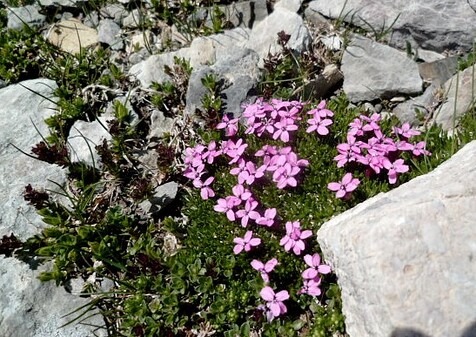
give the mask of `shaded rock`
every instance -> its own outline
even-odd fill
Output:
[[[135,9],[131,12],[130,12],[128,16],[123,19],[122,23],[124,28],[130,28],[132,29],[140,27],[145,23],[146,18],[142,12],[138,9]]]
[[[242,27],[251,28],[264,19],[268,16],[268,11],[267,7],[266,0],[253,0],[251,1],[244,1],[236,2],[230,5],[226,6],[220,6],[220,8],[225,14],[225,20],[226,20],[232,23],[234,27]],[[211,22],[210,13],[209,15],[209,19]]]
[[[14,233],[17,238],[24,240],[38,233],[45,225],[37,214],[35,209],[24,201],[23,194],[26,185],[31,184],[33,188],[39,189],[44,188],[59,192],[59,188],[53,182],[58,183],[61,187],[66,181],[66,172],[58,166],[49,164],[45,162],[31,158],[17,150],[15,147],[29,154],[33,146],[42,141],[42,136],[46,136],[49,132],[43,120],[54,114],[55,103],[44,98],[53,97],[53,91],[58,87],[54,81],[46,79],[39,79],[26,81],[0,89],[0,124],[2,128],[0,135],[0,204],[2,208],[0,219],[0,237]],[[0,336],[9,336],[10,334],[0,334]]]
[[[117,24],[112,20],[108,19],[104,19],[100,21],[98,28],[98,41],[109,45],[114,50],[118,50],[124,48],[124,43],[120,35],[121,30],[118,24]]]
[[[98,119],[92,122],[81,121],[81,120],[75,122],[70,131],[68,139],[68,143],[70,151],[70,157],[72,162],[83,162],[92,167],[98,167],[100,163],[100,158],[95,148],[98,145],[102,144],[103,139],[110,140],[111,136],[107,129],[107,120],[111,118],[103,117],[99,117]]]
[[[186,113],[193,113],[198,109],[202,109],[202,98],[208,93],[208,89],[202,84],[202,79],[209,74],[215,74],[218,80],[223,82],[224,90],[221,91],[223,95],[222,99],[225,104],[224,112],[236,115],[240,115],[242,110],[241,106],[247,97],[248,93],[257,83],[259,74],[258,61],[258,55],[253,50],[236,47],[230,47],[226,55],[221,58],[213,65],[209,67],[205,67],[193,72],[190,78],[186,98]]]
[[[416,51],[416,55],[417,59],[422,60],[425,62],[433,62],[447,58],[444,55],[431,51],[423,49],[417,49]]]
[[[177,194],[178,190],[178,184],[175,182],[169,182],[155,188],[153,197],[140,203],[139,205],[143,210],[145,212],[149,214],[153,214],[159,212],[163,208],[172,202],[175,198]]]
[[[78,3],[83,3],[88,1],[86,0],[39,0],[39,4],[42,6],[51,6],[56,7],[60,6],[65,7],[77,7],[78,5]]]
[[[57,287],[54,282],[43,283],[37,278],[40,272],[46,270],[45,266],[41,266],[38,270],[31,270],[29,265],[14,258],[6,258],[0,255],[0,286],[2,290],[0,294],[0,336],[66,337],[107,336],[105,329],[97,329],[85,324],[105,325],[99,314],[86,320],[84,325],[78,324],[73,324],[60,328],[79,314],[77,313],[67,317],[66,315],[87,304],[89,300],[67,293],[63,287]]]
[[[441,93],[443,92],[441,88],[438,84],[433,84],[426,88],[422,95],[412,98],[396,106],[392,112],[402,123],[408,122],[412,125],[419,125],[422,118],[426,120],[431,116],[441,102]]]
[[[441,125],[444,130],[452,131],[458,123],[458,118],[460,117],[475,105],[476,99],[476,77],[475,66],[474,65],[459,72],[450,79],[444,84],[444,102],[440,108],[435,113],[434,121],[438,124]]]
[[[99,23],[99,16],[97,11],[92,11],[88,13],[87,13],[84,19],[84,23],[86,26],[94,29],[98,27]]]
[[[321,28],[328,31],[332,30],[332,25],[330,21],[311,6],[307,6],[304,12],[304,16],[306,20],[313,24],[317,29]]]
[[[72,54],[79,53],[81,48],[85,48],[93,45],[98,42],[98,35],[95,29],[88,27],[80,22],[79,20],[71,19],[54,24],[50,29],[47,35],[47,38],[49,42],[67,52]]]
[[[171,132],[175,121],[171,118],[165,117],[163,111],[154,110],[151,114],[151,122],[150,129],[148,137],[150,139],[155,137],[160,138],[164,136],[164,134]]]
[[[130,43],[127,47],[126,51],[129,53],[137,52],[141,50],[143,48],[150,48],[153,42],[154,37],[151,32],[149,30],[133,35],[130,39]]]
[[[278,42],[278,33],[282,31],[291,36],[286,46],[297,52],[306,51],[311,42],[311,36],[301,16],[291,11],[282,8],[278,8],[253,28],[250,34],[248,41],[245,45],[246,48],[252,49],[258,53],[260,60],[258,65],[263,66],[263,58],[267,57],[269,53],[275,54],[282,49]]]
[[[331,89],[341,82],[343,78],[343,74],[335,64],[331,64],[326,66],[320,74],[316,76],[316,78],[311,80],[304,86],[304,90],[303,97],[323,97],[327,95]]]
[[[418,177],[385,194],[380,194],[337,216],[324,224],[317,234],[320,247],[336,273],[342,290],[343,312],[346,317],[346,329],[349,336],[404,336],[392,334],[396,331],[408,328],[433,337],[462,336],[465,330],[475,322],[476,302],[472,300],[476,295],[476,265],[473,260],[476,255],[476,232],[473,227],[476,222],[476,167],[476,141],[473,141],[429,174]]]
[[[350,44],[346,49],[343,56],[341,69],[344,74],[344,81],[343,88],[351,102],[367,101],[390,98],[395,95],[401,94],[412,95],[419,94],[422,90],[422,80],[419,75],[418,66],[415,62],[407,57],[405,53],[363,37],[356,35]]]
[[[129,15],[128,11],[125,9],[123,5],[116,3],[112,3],[114,4],[108,4],[101,8],[99,12],[103,17],[111,19],[117,24],[121,26],[123,19]]]
[[[419,70],[420,75],[424,81],[428,81],[437,85],[442,85],[456,73],[458,64],[458,60],[457,57],[450,57],[442,59],[431,62],[426,62],[418,64]]]
[[[30,27],[36,26],[38,27],[42,25],[45,21],[45,16],[39,13],[38,8],[32,5],[27,5],[27,6],[15,8],[10,8],[7,12],[7,20],[8,18],[7,27],[9,29],[15,29],[20,30],[25,23]]]
[[[428,0],[415,2],[404,0],[384,0],[380,1],[364,0],[344,0],[328,1],[314,0],[308,4],[311,9],[334,19],[340,19],[370,31],[374,29],[378,31],[389,29],[393,32],[390,36],[390,44],[404,49],[408,41],[414,41],[416,47],[441,52],[445,50],[459,50],[468,51],[472,49],[474,37],[476,33],[476,13],[467,1]]]

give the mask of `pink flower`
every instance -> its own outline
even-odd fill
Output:
[[[317,275],[320,274],[327,274],[331,272],[331,270],[330,266],[323,264],[321,264],[321,260],[319,254],[316,253],[312,255],[312,256],[308,254],[304,256],[304,260],[305,262],[310,268],[306,269],[302,274],[303,279],[314,279],[319,276]]]
[[[252,248],[261,244],[261,239],[259,238],[252,238],[253,232],[248,230],[243,238],[236,237],[233,241],[236,244],[233,250],[234,254],[238,254],[244,250],[246,252],[250,251]]]
[[[412,143],[412,151],[413,155],[417,156],[422,155],[427,155],[427,156],[431,155],[431,152],[430,152],[425,149],[426,145],[426,143],[425,141],[421,141],[413,145]]]
[[[219,123],[216,127],[216,129],[225,129],[225,136],[230,137],[235,136],[238,131],[238,124],[239,118],[231,119],[227,116],[229,115],[224,115],[221,123]]]
[[[260,214],[253,210],[258,206],[258,202],[252,198],[250,198],[246,201],[245,205],[245,209],[243,210],[239,210],[236,212],[236,216],[241,219],[241,224],[243,227],[247,227],[249,219],[251,219],[255,220],[259,218]]]
[[[287,163],[283,165],[285,166],[279,168],[274,172],[273,177],[273,181],[277,182],[277,186],[280,190],[288,186],[296,187],[297,185],[297,181],[294,177],[300,172],[300,168],[296,166],[292,166],[288,163]]]
[[[223,152],[233,159],[228,164],[232,164],[238,161],[241,157],[248,145],[242,141],[244,140],[240,138],[236,142],[236,143],[231,140],[228,140],[223,148]]]
[[[360,118],[365,121],[369,123],[369,124],[363,126],[363,130],[366,131],[378,131],[380,130],[380,126],[377,124],[380,122],[381,118],[380,114],[376,113],[375,113],[368,117],[364,115],[361,115]]]
[[[266,166],[261,166],[257,169],[254,163],[250,161],[248,161],[245,165],[245,169],[239,174],[238,179],[238,181],[241,185],[245,182],[249,185],[253,184],[254,180],[263,177],[265,172]]]
[[[388,175],[389,183],[392,184],[396,183],[397,179],[398,173],[404,173],[408,171],[409,167],[406,165],[404,165],[404,161],[403,159],[399,159],[395,160],[392,164],[388,158],[384,158],[383,161],[383,165],[388,171]]]
[[[196,167],[190,166],[185,170],[183,175],[188,178],[194,180],[198,179],[205,173],[204,170],[204,164],[202,164]]]
[[[313,109],[307,112],[307,114],[309,114],[313,116],[313,117],[317,115],[318,116],[322,118],[331,117],[335,116],[334,115],[334,114],[331,110],[325,109],[326,105],[326,101],[324,100],[322,100],[315,109]]]
[[[260,291],[260,296],[267,302],[266,306],[268,310],[267,313],[267,317],[268,321],[272,321],[274,318],[286,313],[287,309],[283,302],[289,298],[289,293],[285,290],[280,291],[276,294],[271,287],[267,286]]]
[[[337,167],[343,167],[346,163],[350,162],[355,161],[358,159],[358,155],[360,155],[361,151],[359,147],[354,145],[351,145],[347,143],[342,143],[337,146],[337,149],[339,153],[340,154],[333,158],[337,163]]]
[[[354,121],[349,124],[350,128],[348,132],[349,135],[356,136],[362,136],[364,133],[364,129],[363,131],[364,125],[361,119],[357,118],[355,118]]]
[[[269,278],[268,273],[270,273],[275,267],[278,263],[277,259],[273,258],[264,264],[260,261],[255,259],[251,262],[251,266],[256,270],[259,271],[264,282],[268,283],[269,282]]]
[[[269,208],[271,209],[266,209],[263,217],[258,218],[256,221],[257,224],[262,225],[269,227],[271,227],[274,223],[274,219],[276,215],[276,208]]]
[[[203,159],[207,159],[207,163],[211,165],[214,161],[214,159],[222,154],[222,152],[221,150],[217,150],[217,145],[215,141],[211,141],[208,145],[207,147],[207,151],[203,153]]]
[[[412,129],[409,123],[404,123],[401,128],[395,127],[393,128],[393,132],[398,135],[400,135],[407,139],[417,135],[420,135],[420,131],[419,131]]]
[[[243,185],[239,184],[237,185],[235,185],[232,189],[233,194],[238,198],[244,201],[249,200],[247,199],[251,198],[252,194],[248,189],[245,189]]]
[[[215,195],[214,191],[208,186],[214,181],[214,177],[209,177],[203,182],[199,179],[194,179],[193,184],[196,188],[200,188],[201,189],[200,193],[203,200],[207,200],[207,199],[215,196]]]
[[[320,115],[316,115],[311,119],[306,122],[311,125],[306,129],[307,134],[312,132],[315,131],[320,135],[325,135],[329,134],[329,131],[327,127],[333,123],[332,120],[328,119],[321,119]]]
[[[356,189],[360,182],[358,178],[352,178],[352,174],[350,173],[346,173],[343,178],[341,182],[332,182],[328,184],[328,188],[329,190],[337,192],[336,195],[337,198],[343,198],[350,193]]]
[[[233,196],[227,196],[225,199],[221,198],[217,200],[217,205],[214,206],[214,210],[218,212],[225,213],[227,217],[230,221],[234,221],[235,219],[235,213],[233,210],[233,208],[241,203],[240,199],[237,198]]]
[[[293,120],[289,118],[281,118],[281,120],[275,124],[276,131],[274,133],[272,137],[272,138],[276,140],[276,139],[280,138],[280,140],[284,142],[288,142],[289,140],[289,131],[294,131],[298,129],[298,126],[294,124],[294,120]]]
[[[321,283],[321,278],[318,278],[314,279],[304,280],[304,282],[303,286],[298,292],[298,294],[307,294],[314,297],[318,296],[322,293],[320,288],[319,287]]]
[[[205,149],[204,145],[199,144],[192,148],[188,147],[185,151],[186,156],[184,160],[185,164],[189,164],[193,167],[197,167],[203,164],[203,153]]]
[[[280,245],[283,246],[286,251],[293,250],[294,254],[300,255],[301,251],[305,249],[305,244],[303,240],[312,236],[312,231],[308,230],[301,231],[300,224],[299,220],[294,222],[286,222],[285,226],[286,228],[286,234],[280,241]]]

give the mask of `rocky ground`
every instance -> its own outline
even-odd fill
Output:
[[[310,53],[320,59],[320,71],[308,77],[302,87],[294,88],[303,97],[329,97],[343,91],[352,103],[383,114],[394,114],[403,122],[419,125],[436,122],[451,133],[457,129],[456,119],[475,106],[475,71],[471,63],[463,67],[458,59],[466,59],[474,46],[476,34],[476,3],[470,1],[457,3],[440,0],[410,2],[381,0],[311,1],[283,0],[274,2],[245,0],[221,5],[220,10],[226,16],[213,33],[216,18],[212,9],[204,6],[185,22],[166,22],[152,14],[154,2],[146,1],[139,6],[123,0],[82,11],[83,2],[75,0],[39,0],[37,4],[8,8],[8,29],[19,29],[24,24],[43,28],[47,41],[71,54],[100,44],[112,50],[111,60],[127,77],[109,86],[92,85],[82,88],[83,97],[104,102],[105,114],[94,122],[76,121],[68,135],[68,145],[74,161],[95,165],[99,158],[93,147],[112,137],[102,126],[113,114],[114,101],[120,101],[133,116],[147,116],[150,127],[140,159],[142,164],[154,169],[156,140],[168,133],[193,133],[185,123],[175,120],[173,112],[146,104],[154,84],[177,79],[167,68],[175,68],[174,58],[179,57],[189,61],[193,69],[183,96],[183,109],[191,116],[204,107],[202,97],[210,91],[201,79],[213,74],[227,84],[222,91],[224,110],[239,116],[242,104],[253,100],[268,54],[279,52],[278,32],[289,34],[286,46],[298,53]],[[472,142],[437,170],[369,200],[326,223],[317,235],[324,254],[337,274],[342,293],[347,332],[351,336],[476,336],[476,305],[472,299],[476,294],[475,240],[476,206],[476,143]],[[37,214],[23,199],[24,186],[30,184],[54,190],[67,183],[64,169],[18,155],[17,148],[27,151],[49,132],[42,120],[54,114],[56,82],[43,77],[11,84],[4,80],[0,93],[0,120],[3,130],[0,134],[0,205],[0,237],[13,233],[22,241],[36,234],[45,226]],[[84,300],[50,283],[43,284],[35,278],[39,271],[11,257],[1,256],[0,261],[0,336],[84,336],[93,334],[89,326],[75,324],[57,329],[68,320],[61,315],[83,305]],[[177,191],[177,182],[161,183],[161,178],[156,176],[155,197],[173,200]],[[148,201],[140,206],[149,213],[155,203]],[[92,324],[101,324],[101,319],[95,316]],[[187,30],[182,26],[189,24],[195,29]]]

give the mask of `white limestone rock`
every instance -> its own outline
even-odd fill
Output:
[[[371,336],[429,336],[434,337],[469,336],[474,334],[466,334],[469,328],[474,333],[476,298],[476,232],[474,228],[476,221],[476,141],[473,141],[432,172],[416,178],[385,194],[380,194],[337,216],[324,224],[317,234],[319,244],[327,261],[336,273],[342,290],[343,312],[346,317],[346,330],[350,337]]]
[[[415,95],[421,92],[423,83],[420,76],[417,63],[407,57],[405,53],[385,45],[373,41],[367,38],[356,35],[346,49],[343,56],[341,69],[344,74],[344,80],[343,89],[351,102],[371,101],[380,98],[384,99],[403,94],[410,95]]]

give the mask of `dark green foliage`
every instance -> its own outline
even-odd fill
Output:
[[[6,30],[4,27],[0,32],[0,78],[7,83],[14,83],[26,80],[40,77],[45,60],[45,55],[43,51],[47,48],[47,44],[39,32],[30,28],[26,27],[21,30]],[[1,13],[6,13],[5,10],[0,8]]]

